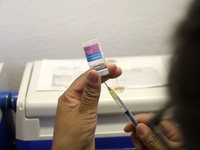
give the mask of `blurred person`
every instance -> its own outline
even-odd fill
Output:
[[[180,25],[175,35],[174,42],[175,53],[173,57],[169,77],[169,91],[170,99],[168,104],[156,115],[151,113],[147,114],[140,114],[133,116],[139,124],[135,128],[130,121],[124,128],[124,132],[132,132],[131,137],[136,150],[171,150],[175,149],[184,150],[196,150],[200,149],[200,142],[198,141],[200,133],[200,94],[199,90],[200,84],[200,7],[200,0],[194,0],[190,8],[188,13],[183,21]],[[56,114],[52,150],[73,149],[79,150],[90,149],[95,149],[94,137],[97,120],[97,107],[100,94],[101,83],[109,79],[118,77],[121,73],[121,69],[114,65],[109,64],[108,66],[110,73],[109,75],[101,78],[97,71],[93,70],[90,70],[78,77],[59,99]],[[172,113],[173,121],[163,119],[167,111]]]
[[[159,120],[161,123],[162,131],[166,138],[164,142],[165,148],[168,142],[168,150],[172,144],[175,150],[176,145],[184,144],[185,149],[190,150],[195,150],[200,149],[199,134],[200,136],[200,91],[199,93],[200,87],[200,0],[194,0],[189,10],[187,15],[183,21],[179,26],[175,34],[174,41],[174,55],[172,61],[171,68],[169,76],[169,94],[171,98],[168,106],[165,107],[157,116],[157,122],[154,118],[154,125],[158,124]],[[134,117],[140,123],[135,129],[129,122],[124,129],[127,133],[132,131],[132,139],[135,146],[137,150],[149,149],[150,150],[161,150],[165,149],[159,138],[149,129],[148,124],[152,129],[154,128],[151,124],[152,117],[153,119],[155,114],[141,114]],[[170,107],[174,107],[174,117],[179,125],[168,122],[163,123],[158,119],[162,117],[162,113]]]

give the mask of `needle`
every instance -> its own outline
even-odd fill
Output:
[[[116,93],[104,82],[105,86],[106,85],[109,92],[112,97],[118,105],[124,112],[128,117],[131,121],[135,127],[136,127],[138,123],[136,121],[133,117],[132,113],[130,112],[122,101]]]

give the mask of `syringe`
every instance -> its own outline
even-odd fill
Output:
[[[108,90],[112,97],[118,105],[124,112],[128,117],[131,121],[135,127],[136,127],[138,123],[136,121],[133,117],[132,113],[130,112],[119,97],[105,82],[103,83],[107,86]]]

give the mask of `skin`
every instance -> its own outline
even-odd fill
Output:
[[[97,108],[100,95],[101,87],[101,83],[109,79],[114,78],[120,76],[122,72],[120,68],[113,64],[105,64],[109,70],[109,74],[101,78],[99,74],[96,70],[90,70],[84,73],[77,78],[71,85],[60,97],[58,101],[56,116],[55,120],[54,133],[53,139],[52,150],[90,150],[95,149],[94,135],[97,122]]]
[[[137,127],[135,128],[131,122],[128,122],[124,129],[125,132],[132,132],[131,137],[136,150],[166,150],[166,149],[162,144],[157,137],[151,130],[147,125],[148,125],[150,121],[154,116],[154,114],[153,113],[149,113],[147,114],[139,114],[134,116],[135,119],[138,123]],[[163,121],[161,124],[162,129],[162,133],[164,134],[166,138],[166,142],[170,145],[175,146],[181,144],[181,143],[183,140],[178,127],[172,123],[168,121]]]
[[[98,103],[100,95],[101,87],[101,83],[109,79],[114,78],[120,76],[122,72],[120,68],[113,64],[105,64],[109,70],[110,74],[101,78],[98,72],[94,70],[90,70],[86,72],[79,76],[65,92],[59,97],[58,103],[55,121],[53,141],[52,150],[95,150],[95,143],[94,138],[97,121],[97,111]],[[143,114],[135,115],[134,117],[139,124],[136,128],[129,122],[124,129],[125,132],[132,132],[131,137],[136,150],[165,150],[165,149],[158,139],[149,128],[148,125],[149,121],[155,116],[151,113],[149,114]],[[168,138],[168,142],[173,144],[181,141],[180,135],[178,133],[178,129],[172,124],[164,122],[163,125],[163,132],[166,136]]]

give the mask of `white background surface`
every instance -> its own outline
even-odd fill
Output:
[[[153,87],[162,86],[167,84],[167,74],[166,67],[164,67],[163,61],[160,56],[154,57],[148,56],[150,57],[112,57],[111,59],[107,58],[108,61],[111,60],[117,64],[123,70],[123,74],[118,78],[107,81],[107,84],[112,88],[119,87],[123,87],[127,89],[136,88],[146,88]],[[85,60],[86,59],[69,59],[67,60],[45,60],[41,61],[41,67],[38,78],[36,90],[39,91],[65,91],[78,76],[90,68]],[[104,90],[105,88],[107,92],[107,88],[103,84]],[[37,64],[34,64],[34,68],[35,66]]]
[[[175,27],[179,21],[186,12],[188,4],[193,0],[118,0],[27,0],[0,0],[0,61],[4,62],[7,71],[10,88],[10,90],[18,90],[25,65],[28,62],[45,58],[50,59],[57,59],[80,58],[85,57],[82,48],[81,42],[96,37],[100,39],[105,57],[120,56],[166,54],[171,53],[171,49],[169,40]]]

